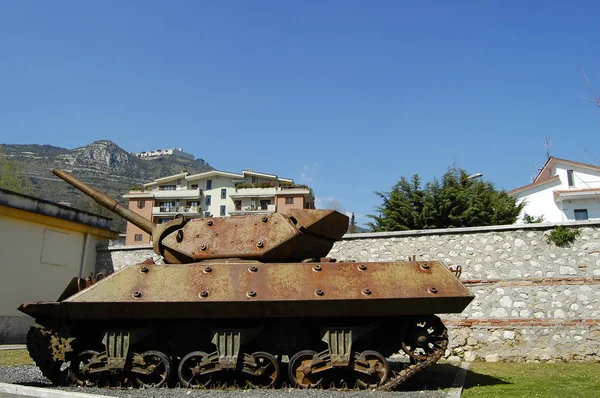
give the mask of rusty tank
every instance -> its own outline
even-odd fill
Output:
[[[291,386],[298,388],[351,388],[393,390],[414,374],[438,361],[448,346],[447,329],[436,313],[461,313],[473,298],[454,272],[438,261],[339,262],[327,257],[335,241],[341,239],[348,227],[348,217],[333,210],[294,210],[284,215],[277,213],[187,220],[181,217],[156,225],[61,170],[55,169],[54,173],[104,206],[152,235],[154,251],[164,259],[164,264],[156,264],[151,260],[126,267],[103,278],[73,278],[57,301],[22,304],[18,309],[36,319],[27,336],[27,349],[44,376],[57,385],[209,388],[226,385],[260,388]],[[398,352],[406,354],[408,359],[398,370],[390,369],[388,358]]]

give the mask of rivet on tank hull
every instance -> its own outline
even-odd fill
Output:
[[[434,294],[438,293],[438,290],[434,287],[430,287],[429,289],[428,287],[428,292]]]
[[[147,273],[149,272],[149,268],[145,266],[143,267],[141,267],[140,272],[143,273]]]
[[[257,295],[256,291],[252,290],[250,291],[248,291],[247,294],[248,297],[255,297]]]
[[[317,272],[322,270],[322,266],[318,264],[316,265],[315,265],[312,267],[313,271],[317,271]]]
[[[367,295],[368,296],[372,294],[372,291],[370,289],[366,288],[362,289],[362,295]]]
[[[357,267],[359,271],[366,271],[368,267],[364,264],[359,264],[361,265],[357,265],[359,266]]]
[[[209,293],[208,291],[204,290],[199,293],[199,297],[204,298],[208,297]]]
[[[323,296],[324,294],[324,290],[322,289],[315,289],[314,294],[317,296]]]
[[[141,291],[137,291],[132,294],[132,297],[138,299],[136,298],[140,298],[142,297],[142,293]]]

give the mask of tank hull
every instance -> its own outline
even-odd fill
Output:
[[[345,262],[301,263],[223,263],[205,262],[182,265],[175,264],[167,265],[139,264],[130,266],[59,302],[23,304],[20,310],[34,317],[47,316],[57,319],[201,319],[244,318],[249,317],[272,318],[361,317],[396,316],[443,313],[460,313],[474,297],[441,262],[426,262],[392,262],[370,263]]]

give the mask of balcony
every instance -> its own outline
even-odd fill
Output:
[[[231,215],[256,214],[274,213],[275,211],[275,204],[269,204],[265,206],[257,205],[259,206],[243,206],[237,207],[229,211],[230,216]]]
[[[153,207],[152,215],[169,215],[182,214],[186,215],[187,214],[191,215],[194,214],[198,214],[199,206],[173,206],[165,207],[163,206]]]
[[[200,197],[201,191],[200,189],[196,189],[192,190],[190,189],[181,189],[179,190],[155,190],[151,191],[155,199],[196,199]]]
[[[232,198],[247,198],[252,197],[259,198],[257,197],[266,198],[274,198],[277,191],[277,187],[257,188],[240,188],[233,192],[230,192],[229,196]]]

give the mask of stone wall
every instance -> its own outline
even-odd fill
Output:
[[[483,359],[489,361],[600,361],[600,223],[574,222],[561,225],[580,230],[581,234],[571,247],[560,248],[548,242],[547,236],[556,224],[539,224],[383,233],[349,234],[334,245],[329,255],[339,260],[372,261],[400,261],[415,256],[417,260],[442,260],[448,267],[462,267],[461,281],[475,294],[475,300],[460,314],[441,315],[450,330],[451,340],[447,360],[454,361]],[[127,265],[141,262],[150,257],[159,260],[149,246],[99,249],[97,270],[107,273]]]
[[[330,255],[338,260],[375,261],[390,261],[405,260],[412,256],[419,260],[442,260],[448,267],[462,267],[461,280],[476,297],[461,314],[441,315],[450,330],[451,340],[447,358],[452,361],[483,359],[489,361],[600,361],[600,223],[578,223],[562,224],[580,230],[580,235],[570,247],[558,247],[548,241],[548,235],[556,225],[544,224],[387,233],[345,235],[345,239],[335,244]]]

